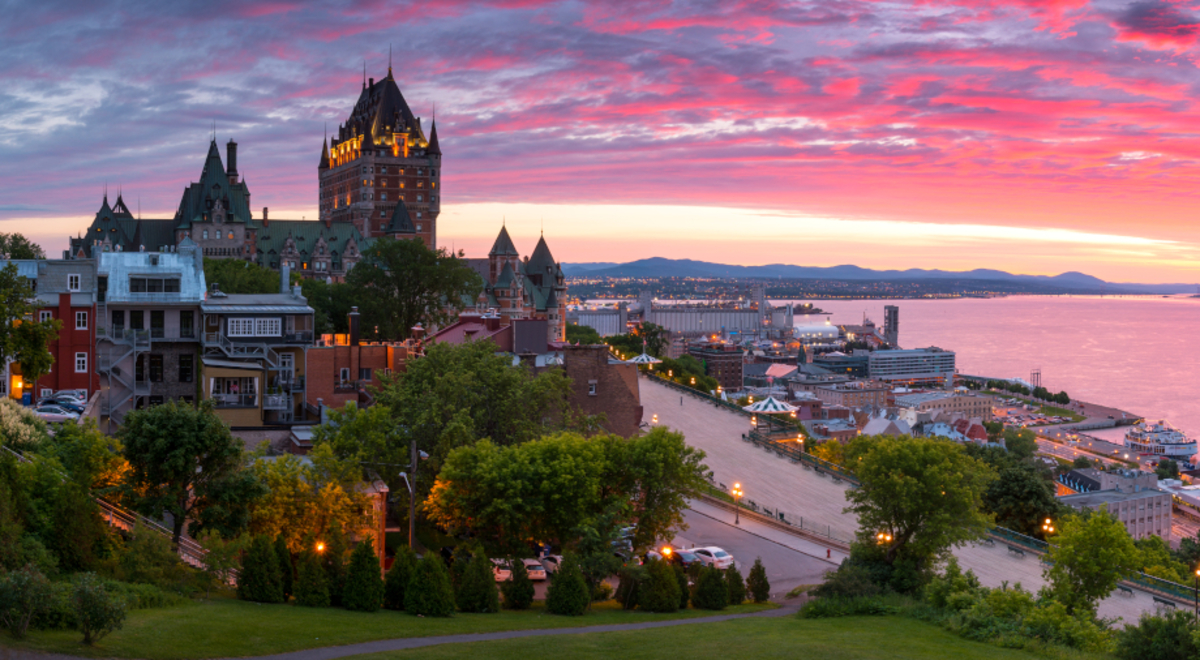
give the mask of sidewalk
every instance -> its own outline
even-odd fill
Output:
[[[829,561],[834,568],[838,565],[849,555],[841,550],[812,541],[759,522],[743,516],[736,527],[745,532],[815,558]],[[733,527],[735,517],[733,513],[698,500],[691,500],[688,505],[692,511]]]

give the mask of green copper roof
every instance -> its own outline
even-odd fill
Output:
[[[488,256],[520,256],[514,245],[506,229],[503,225],[501,231],[496,240]]]

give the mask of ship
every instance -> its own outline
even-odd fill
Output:
[[[1134,425],[1127,431],[1124,443],[1125,447],[1142,455],[1160,456],[1179,461],[1190,462],[1192,457],[1197,453],[1197,442],[1173,427],[1164,420],[1156,423],[1142,422]]]

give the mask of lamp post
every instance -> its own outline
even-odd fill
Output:
[[[731,491],[731,495],[735,498],[735,525],[740,524],[740,499],[743,494],[740,483],[735,483]]]
[[[414,548],[415,534],[415,488],[416,472],[418,460],[426,460],[428,456],[427,452],[417,450],[416,441],[414,438],[410,443],[410,461],[408,469],[412,474],[411,480],[407,472],[400,472],[399,475],[404,481],[410,496],[409,519],[409,536],[408,540],[410,548]]]
[[[1054,533],[1055,530],[1051,518],[1046,518],[1042,526],[1043,531],[1045,536],[1049,536],[1049,535]]]

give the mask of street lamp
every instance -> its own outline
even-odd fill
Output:
[[[1194,574],[1194,622],[1200,619],[1200,568],[1197,568]]]
[[[890,544],[893,539],[893,536],[885,532],[879,532],[876,537],[878,545],[885,545]]]
[[[735,524],[740,524],[740,499],[744,493],[743,492],[740,483],[735,483],[730,493],[735,498]]]
[[[316,545],[316,552],[319,553],[323,553],[325,549],[325,544],[322,542],[318,542]]]
[[[1054,533],[1055,529],[1052,522],[1052,518],[1046,518],[1042,526],[1042,529],[1045,535],[1049,535]]]
[[[416,441],[414,438],[410,443],[410,461],[408,468],[412,473],[412,479],[410,479],[407,472],[400,472],[399,475],[404,482],[410,496],[409,525],[409,547],[413,549],[415,540],[415,490],[416,472],[418,460],[428,460],[428,455],[426,452],[417,450]]]

